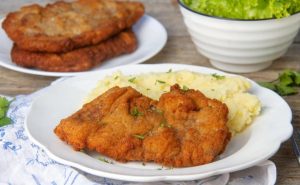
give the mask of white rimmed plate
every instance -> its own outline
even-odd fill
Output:
[[[155,55],[163,48],[166,43],[167,39],[167,33],[163,25],[151,16],[145,15],[133,26],[133,30],[136,34],[138,41],[138,47],[136,51],[130,54],[120,56],[106,61],[100,65],[92,69],[91,71],[97,71],[123,65],[142,63],[143,62]],[[37,75],[50,76],[73,76],[81,74],[86,72],[51,72],[43,71],[35,69],[30,69],[19,66],[12,62],[10,55],[10,53],[12,46],[12,42],[7,36],[4,30],[0,26],[0,38],[1,42],[0,49],[0,66],[19,72]],[[0,23],[1,25],[3,20],[1,20]]]
[[[91,73],[67,79],[59,82],[49,87],[38,97],[34,101],[26,119],[25,126],[27,133],[32,140],[46,151],[49,156],[60,163],[72,166],[92,174],[109,178],[128,181],[140,181],[144,182],[157,181],[170,181],[193,180],[208,177],[214,175],[245,169],[269,158],[279,149],[281,143],[288,139],[292,133],[291,121],[292,117],[291,110],[285,101],[275,93],[256,84],[255,82],[251,81],[252,85],[251,93],[255,94],[262,101],[262,111],[261,115],[257,117],[252,125],[242,133],[232,138],[226,150],[218,160],[209,164],[193,167],[168,169],[158,170],[161,166],[154,164],[148,164],[145,166],[138,162],[122,163],[115,162],[111,164],[99,161],[95,153],[85,153],[73,151],[71,147],[62,141],[53,133],[53,129],[59,123],[61,119],[67,117],[81,107],[83,100],[94,87],[100,79],[117,71],[120,71],[126,75],[133,75],[141,73],[156,72],[167,72],[170,68],[174,71],[181,70],[187,70],[201,73],[214,74],[226,74],[213,69],[189,65],[169,64],[141,64],[139,65],[123,66],[105,70],[100,72]]]

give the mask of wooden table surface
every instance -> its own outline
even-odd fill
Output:
[[[147,14],[151,15],[161,22],[166,27],[168,34],[168,42],[162,51],[159,54],[144,62],[149,64],[160,63],[178,63],[191,64],[208,67],[213,67],[209,64],[208,59],[198,53],[195,48],[189,36],[183,23],[182,17],[179,11],[176,0],[143,0],[145,5]],[[0,94],[3,94],[12,96],[22,94],[28,94],[47,86],[54,80],[58,78],[38,76],[16,72],[0,67]],[[276,163],[278,175],[277,185],[300,185],[300,168],[298,165],[291,146],[291,142],[289,141],[283,143],[280,150],[270,159]],[[243,74],[244,76],[257,81],[266,81],[275,79],[277,77],[278,73],[287,68],[294,69],[300,71],[300,36],[299,34],[294,43],[290,48],[284,57],[274,62],[272,66],[263,71],[253,73]],[[7,12],[18,9],[21,6],[26,3],[38,2],[42,3],[54,1],[28,0],[1,0],[0,11],[0,16],[4,16]],[[293,125],[300,128],[300,94],[291,96],[284,97],[292,109],[293,113]]]

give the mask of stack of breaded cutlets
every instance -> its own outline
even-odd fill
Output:
[[[60,72],[70,72],[85,71],[90,69],[108,59],[124,54],[134,52],[138,44],[134,33],[131,28],[144,14],[144,5],[138,2],[130,2],[107,0],[77,0],[79,1],[67,2],[59,1],[52,4],[49,4],[44,7],[36,4],[24,7],[18,11],[8,14],[2,25],[7,34],[14,42],[11,54],[12,61],[18,65],[28,68],[34,68],[47,71]]]

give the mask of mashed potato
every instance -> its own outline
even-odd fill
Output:
[[[226,76],[221,76],[213,74],[203,74],[186,71],[182,71],[172,72],[171,71],[164,73],[150,73],[133,76],[125,76],[120,71],[99,81],[97,86],[90,94],[87,98],[87,102],[90,101],[114,86],[124,87],[129,86],[133,87],[141,93],[151,98],[158,100],[162,93],[168,92],[171,85],[178,83],[183,88],[195,89],[199,90],[207,96],[207,97],[217,99],[221,101],[227,105],[229,110],[229,117],[228,126],[233,134],[240,132],[251,123],[256,116],[260,113],[261,107],[260,102],[256,96],[247,93],[251,86],[250,82],[243,78],[239,77]]]

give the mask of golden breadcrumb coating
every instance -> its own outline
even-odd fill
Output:
[[[129,28],[143,16],[144,12],[143,4],[136,2],[121,2],[109,0],[80,0],[72,2],[67,2],[59,1],[45,6],[45,7],[35,4],[23,7],[18,11],[9,13],[3,22],[2,26],[8,35],[16,44],[19,48],[30,51],[49,52],[57,53],[69,51],[82,47],[90,45],[94,45],[118,33],[127,28]]]
[[[105,60],[118,56],[122,54],[130,53],[135,51],[137,47],[137,41],[135,36],[132,31],[124,31],[113,37],[96,45],[89,46],[64,53],[60,53],[56,54],[54,53],[32,52],[21,49],[16,45],[13,46],[11,53],[11,57],[13,62],[20,66],[28,68],[34,68],[46,71],[59,72],[74,72],[85,71],[90,69],[100,64]]]
[[[101,95],[91,102],[86,104],[78,111],[69,117],[61,121],[54,131],[59,138],[71,145],[76,150],[86,149],[99,152],[116,160],[124,162],[129,161],[155,162],[166,166],[181,167],[195,166],[212,162],[219,154],[223,152],[230,138],[230,132],[226,125],[228,110],[225,104],[219,101],[207,98],[200,91],[192,90],[181,90],[178,85],[171,86],[171,91],[163,94],[158,101],[146,97],[130,87],[119,88],[115,87]]]

